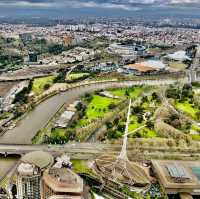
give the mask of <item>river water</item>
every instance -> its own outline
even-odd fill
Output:
[[[0,144],[32,144],[32,138],[36,135],[39,130],[43,128],[64,103],[69,104],[73,102],[76,99],[88,92],[92,92],[96,90],[104,89],[114,87],[121,87],[137,85],[158,85],[173,84],[176,80],[160,80],[162,81],[154,80],[147,81],[138,81],[132,82],[134,81],[120,83],[112,82],[108,82],[92,84],[78,87],[71,89],[61,93],[49,98],[40,104],[33,110],[29,113],[27,115],[24,119],[22,119],[14,129],[7,131],[4,135],[0,137]]]
[[[8,131],[1,137],[0,138],[0,143],[3,144],[31,144],[32,139],[41,128],[43,128],[52,117],[64,103],[70,104],[71,103],[76,99],[88,92],[90,92],[101,89],[104,89],[112,86],[112,83],[101,83],[99,84],[93,84],[85,86],[77,87],[61,93],[49,98],[40,104],[33,110],[23,119],[22,119],[14,129]]]

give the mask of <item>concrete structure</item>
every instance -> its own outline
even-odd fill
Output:
[[[61,128],[66,128],[68,126],[68,122],[71,120],[75,113],[76,112],[70,111],[66,110],[68,111],[63,112],[59,119],[56,123],[55,126]]]
[[[56,168],[52,167],[44,172],[42,181],[43,191],[42,199],[47,199],[51,197],[55,197],[54,198],[62,196],[65,198],[77,199],[81,199],[82,198],[83,190],[83,180],[76,174],[69,169],[65,168]]]
[[[152,60],[148,61],[132,64],[127,65],[123,66],[123,71],[126,73],[132,73],[137,75],[141,75],[146,74],[156,73],[162,70],[165,70],[165,64],[164,64],[160,61],[155,61]]]
[[[29,60],[27,60],[31,63],[37,63],[38,61],[38,54],[33,52],[29,52]]]
[[[188,72],[188,78],[190,83],[193,82],[195,82],[200,81],[200,46],[199,44],[196,48],[196,53],[189,71]]]
[[[56,159],[56,163],[52,167],[48,169],[43,173],[42,182],[42,187],[43,193],[41,198],[44,199],[73,199],[80,199],[82,198],[83,190],[83,181],[79,176],[69,169],[70,166],[71,168],[71,164],[70,159],[68,155],[62,155],[61,157],[57,157]]]
[[[164,56],[168,59],[181,62],[186,61],[191,61],[191,59],[188,55],[187,57],[186,51],[178,51],[172,54],[168,54],[167,56]]]
[[[134,60],[139,56],[143,56],[146,50],[147,49],[143,46],[134,44],[130,45],[124,45],[122,44],[114,43],[110,45],[108,49],[109,52],[120,55],[122,57],[125,59],[129,59]]]
[[[20,162],[17,168],[17,181],[16,179],[17,187],[17,195],[18,199],[40,199],[41,197],[42,190],[41,189],[41,178],[43,170],[48,167],[51,166],[54,160],[52,156],[48,153],[40,151],[35,151],[37,152],[33,152],[29,153],[22,157]]]
[[[3,110],[6,111],[12,110],[11,109],[15,106],[12,104],[15,98],[16,94],[17,94],[23,90],[24,88],[28,87],[29,83],[29,81],[24,81],[20,82],[14,85],[9,91],[10,92],[7,92],[2,101],[2,105],[1,105]]]
[[[154,160],[152,161],[153,167],[153,169],[157,176],[159,180],[160,184],[164,189],[167,194],[180,194],[184,193],[192,195],[199,196],[200,198],[200,162],[198,161],[185,161],[165,160]]]

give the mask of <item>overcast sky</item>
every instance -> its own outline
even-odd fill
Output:
[[[137,13],[141,11],[154,9],[154,11],[158,10],[159,11],[167,9],[171,9],[185,12],[188,8],[192,14],[198,14],[200,10],[200,0],[0,0],[0,17],[12,15],[27,15],[32,13],[39,14],[45,14],[52,15],[56,13],[61,15],[71,15],[91,14],[110,15],[118,13],[120,15],[134,15],[137,11]],[[194,13],[191,12],[192,8],[194,11]]]

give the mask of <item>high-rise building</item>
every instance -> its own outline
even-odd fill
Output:
[[[65,168],[56,168],[52,167],[52,168],[45,171],[43,175],[42,185],[43,187],[43,192],[42,199],[58,198],[67,199],[80,199],[82,198],[83,190],[83,180],[76,174],[69,169]]]
[[[52,165],[54,161],[53,157],[49,154],[41,151],[42,152],[33,152],[29,153],[22,157],[22,158],[18,167],[17,168],[17,178],[16,182],[17,186],[17,198],[20,199],[40,199],[42,191],[41,186],[41,179],[43,171]]]
[[[63,155],[63,156],[56,158],[56,162],[53,167],[50,168],[44,171],[42,180],[42,184],[43,190],[42,199],[80,199],[82,198],[83,190],[83,180],[75,173],[70,169],[71,165],[70,159],[67,155]]]
[[[38,168],[34,165],[29,164],[25,163],[21,163],[18,167],[17,186],[17,191],[18,199],[40,199],[40,180],[41,174],[39,168]]]
[[[30,52],[29,55],[29,62],[34,62],[32,63],[38,62],[38,54],[33,52]]]

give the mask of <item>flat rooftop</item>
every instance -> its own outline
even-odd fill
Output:
[[[167,194],[188,193],[192,195],[200,195],[200,161],[186,161],[166,160],[152,160],[153,168],[158,178],[161,185],[162,185],[165,190]]]
[[[12,88],[13,87],[18,83],[16,82],[0,82],[0,96],[3,97],[9,92]]]
[[[83,180],[75,173],[69,169],[65,168],[52,168],[45,171],[43,177],[44,182],[55,192],[58,193],[67,193],[82,194],[83,190]]]

